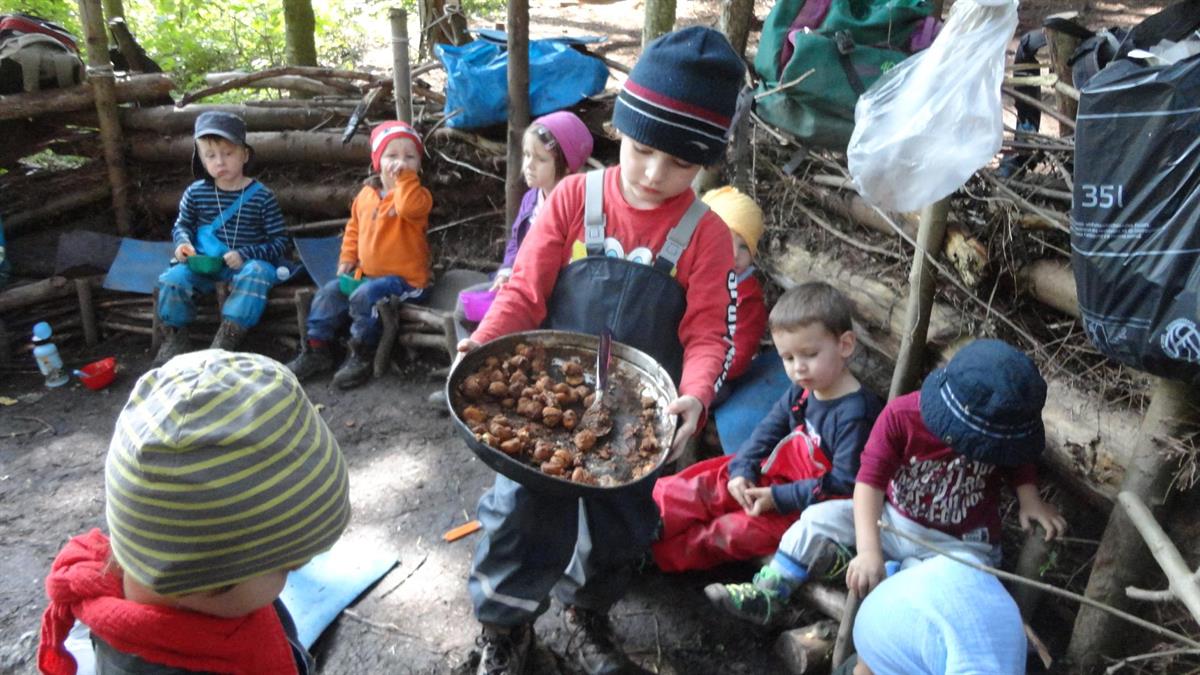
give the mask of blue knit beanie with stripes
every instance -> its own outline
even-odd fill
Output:
[[[613,124],[620,132],[636,141],[694,164],[711,165],[721,158],[724,152],[744,75],[745,66],[723,34],[710,28],[695,26],[665,34],[654,40],[646,47],[620,92],[614,109]]]

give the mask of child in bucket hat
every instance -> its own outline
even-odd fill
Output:
[[[1027,529],[1034,520],[1045,529],[1047,541],[1064,533],[1067,523],[1055,508],[1042,500],[1037,490],[1035,462],[1045,447],[1045,434],[1041,416],[1047,386],[1030,358],[1000,340],[977,340],[962,348],[945,367],[931,372],[920,390],[892,399],[879,415],[863,451],[852,502],[825,502],[804,511],[799,521],[786,532],[772,561],[749,584],[711,585],[705,591],[714,604],[732,614],[755,622],[767,622],[792,591],[809,577],[822,574],[853,545],[858,552],[847,567],[846,584],[863,597],[885,577],[884,560],[928,559],[936,553],[874,526],[856,529],[854,524],[884,522],[913,538],[932,543],[944,550],[996,566],[1001,560],[1000,492],[1005,482],[1013,487],[1018,498],[1020,524]]]
[[[426,232],[433,203],[431,192],[420,183],[419,174],[424,151],[422,138],[413,127],[401,120],[380,123],[370,134],[372,175],[355,197],[343,237],[337,268],[338,276],[317,289],[307,320],[307,338],[298,354],[287,365],[300,381],[334,369],[333,344],[346,325],[350,324],[349,352],[333,376],[333,383],[344,390],[362,385],[369,377],[376,349],[382,337],[382,321],[375,309],[376,303],[390,297],[418,304],[426,299],[431,284],[430,253]]]
[[[39,664],[46,673],[74,673],[74,664],[62,644],[76,618],[91,629],[98,661],[122,672],[139,672],[157,665],[189,671],[233,673],[306,673],[312,660],[297,642],[288,612],[277,599],[288,573],[335,544],[350,517],[347,469],[336,440],[291,373],[276,361],[254,354],[208,350],[184,355],[141,376],[118,418],[106,461],[106,515],[109,537],[96,530],[70,540],[56,559],[46,582],[50,603],[43,618]]]
[[[694,434],[727,369],[732,320],[733,258],[730,231],[689,189],[698,171],[722,157],[744,73],[743,63],[721,33],[705,27],[691,27],[663,35],[647,45],[618,97],[612,123],[622,133],[619,166],[564,178],[549,195],[516,256],[512,277],[501,289],[477,330],[457,347],[463,353],[500,336],[538,327],[598,334],[608,325],[615,339],[648,353],[678,381],[679,398],[669,404],[666,412],[682,416],[669,456],[677,457]],[[477,513],[483,529],[468,583],[476,618],[482,623],[480,674],[520,673],[532,639],[534,620],[547,608],[551,592],[566,608],[564,615],[578,666],[586,673],[632,672],[636,670],[613,636],[607,610],[624,595],[634,568],[655,538],[658,516],[650,480],[616,495],[567,499],[540,493],[500,476],[480,501]]]

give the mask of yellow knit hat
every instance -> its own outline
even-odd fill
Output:
[[[751,198],[731,186],[725,186],[708,191],[701,200],[724,221],[731,231],[741,236],[746,243],[752,255],[757,257],[757,246],[764,230],[764,220],[762,210]]]

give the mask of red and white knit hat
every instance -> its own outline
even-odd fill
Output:
[[[372,170],[378,173],[381,169],[380,164],[381,157],[388,144],[393,140],[401,137],[408,138],[414,142],[419,153],[423,156],[424,152],[423,142],[417,131],[410,125],[401,121],[388,121],[377,126],[370,135]]]

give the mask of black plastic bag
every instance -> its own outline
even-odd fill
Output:
[[[1117,58],[1092,77],[1082,91],[1077,120],[1073,202],[1071,214],[1072,263],[1085,330],[1094,344],[1110,358],[1154,374],[1184,380],[1200,380],[1200,217],[1200,55],[1166,66],[1149,67],[1126,56],[1131,49],[1148,47],[1163,39],[1177,40],[1200,27],[1200,0],[1186,0],[1143,22],[1128,35]]]

